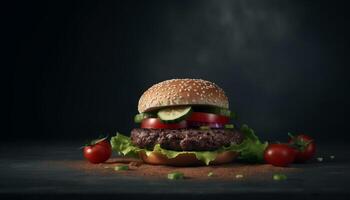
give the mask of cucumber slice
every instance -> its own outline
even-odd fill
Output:
[[[232,113],[230,110],[223,108],[211,106],[197,106],[193,108],[194,112],[200,112],[211,113],[224,116],[229,117],[231,117]]]
[[[187,118],[192,112],[192,108],[189,106],[179,106],[175,107],[170,107],[159,110],[157,114],[161,121],[165,123],[175,123],[183,120]]]
[[[154,114],[150,113],[140,113],[136,115],[135,114],[134,121],[136,123],[141,123],[143,119],[155,117],[158,117]]]

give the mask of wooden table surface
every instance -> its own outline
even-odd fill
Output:
[[[98,198],[115,199],[121,198],[164,199],[177,199],[187,197],[194,199],[211,199],[215,198],[228,199],[241,197],[247,199],[270,199],[274,197],[280,199],[293,199],[297,198],[304,199],[314,198],[321,199],[346,199],[350,192],[350,150],[344,145],[320,145],[318,154],[324,158],[323,162],[315,162],[299,165],[300,172],[288,175],[287,181],[281,181],[254,179],[238,181],[210,180],[188,180],[172,181],[165,179],[151,179],[135,176],[127,176],[120,174],[103,174],[92,171],[68,167],[59,163],[83,160],[78,143],[67,143],[61,142],[57,143],[37,142],[18,142],[16,143],[5,143],[0,146],[0,198],[47,199],[94,199]],[[330,160],[329,155],[334,155],[336,159]]]

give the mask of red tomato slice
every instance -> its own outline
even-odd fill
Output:
[[[175,129],[186,128],[187,126],[187,121],[184,120],[178,123],[176,123],[166,124],[161,122],[160,119],[156,118],[146,118],[148,119],[143,119],[141,123],[141,128],[154,129]]]
[[[229,117],[218,115],[210,113],[197,112],[193,112],[191,116],[186,120],[188,121],[193,122],[197,122],[214,123],[225,124],[229,123]]]

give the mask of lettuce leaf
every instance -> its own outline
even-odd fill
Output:
[[[119,153],[125,156],[137,157],[139,152],[144,152],[149,156],[152,152],[156,152],[164,155],[168,158],[174,158],[181,154],[194,154],[198,160],[202,161],[207,165],[217,157],[217,155],[225,151],[232,151],[240,153],[239,159],[243,161],[253,163],[262,162],[263,158],[263,154],[268,142],[262,143],[255,134],[253,129],[249,128],[247,125],[243,125],[241,128],[242,133],[246,136],[243,142],[239,144],[232,144],[229,146],[218,149],[214,151],[180,151],[168,150],[163,148],[158,144],[154,146],[153,150],[149,150],[140,148],[132,144],[131,139],[128,137],[119,133],[116,134],[116,136],[112,137],[110,142],[114,151]]]
[[[268,142],[264,142],[263,144],[255,134],[254,130],[248,127],[248,126],[244,124],[244,125],[241,126],[241,132],[245,135],[245,139],[240,145],[242,148],[239,150],[240,154],[240,159],[245,161],[246,162],[254,163],[261,162],[263,161],[263,157],[264,153],[265,150],[268,145]]]

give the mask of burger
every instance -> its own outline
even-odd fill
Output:
[[[229,163],[237,158],[248,161],[257,161],[262,160],[262,155],[267,143],[261,143],[254,133],[247,125],[243,125],[239,128],[229,121],[235,118],[235,114],[229,109],[229,102],[224,90],[212,82],[200,79],[171,79],[155,84],[143,93],[138,102],[138,113],[134,118],[135,123],[139,124],[139,127],[131,130],[130,138],[117,132],[117,135],[111,138],[111,143],[113,150],[126,156],[136,156],[142,159],[145,163],[157,165],[187,166],[202,165],[215,165]]]

